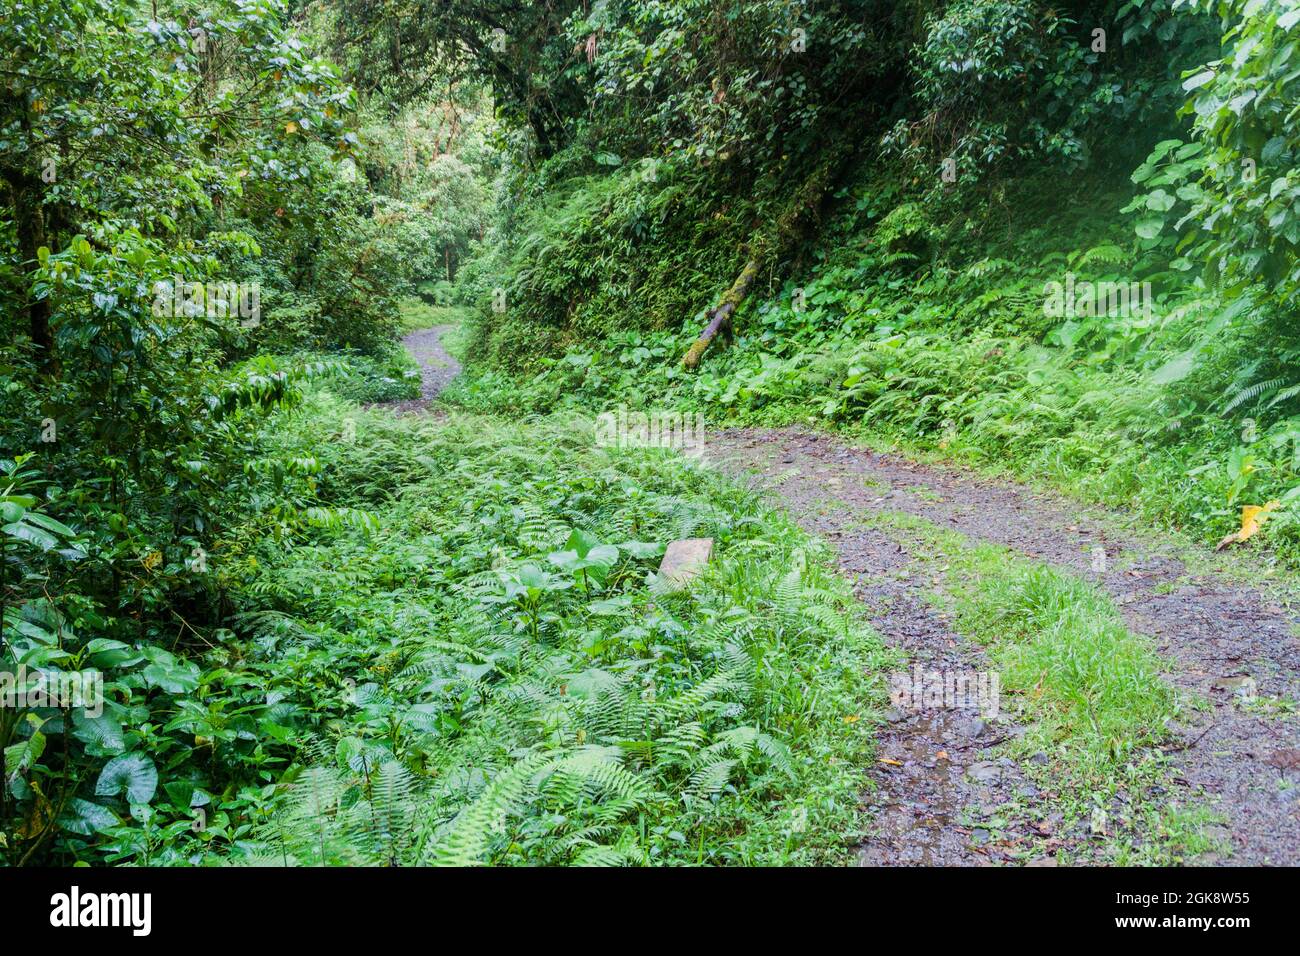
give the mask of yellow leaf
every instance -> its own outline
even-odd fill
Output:
[[[893,766],[903,766],[902,762],[885,758],[881,758],[879,761],[880,763]]]
[[[147,555],[142,561],[143,566],[148,570],[152,570],[162,561],[162,553],[155,551]]]
[[[848,715],[843,718],[844,722],[850,724],[858,721],[858,715]]]
[[[19,823],[14,835],[24,839],[31,839],[37,837],[48,828],[54,816],[54,809],[37,783],[33,781],[29,785],[36,796],[26,820]]]
[[[295,121],[290,121],[286,124],[285,129],[286,133],[291,134],[295,133],[298,129],[298,125]]]
[[[1270,512],[1280,506],[1280,501],[1272,500],[1261,506],[1249,505],[1243,506],[1241,516],[1241,529],[1224,537],[1216,546],[1216,550],[1220,550],[1232,543],[1243,543],[1257,533]]]

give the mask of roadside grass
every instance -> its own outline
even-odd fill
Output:
[[[915,516],[885,511],[863,522],[895,534],[941,574],[942,590],[931,597],[952,616],[957,629],[985,646],[1004,690],[1015,702],[1008,709],[1027,729],[1009,746],[1035,784],[1056,795],[1067,821],[1084,821],[1104,839],[1111,862],[1154,864],[1182,862],[1200,853],[1225,849],[1208,834],[1219,818],[1199,806],[1175,806],[1167,800],[1168,757],[1159,746],[1169,739],[1168,722],[1205,702],[1184,698],[1159,676],[1166,666],[1147,638],[1128,631],[1116,607],[1102,589],[1065,571],[1024,559],[997,545],[970,543],[964,536]]]
[[[407,333],[441,325],[460,324],[463,320],[466,309],[460,306],[442,306],[429,303],[417,296],[408,296],[400,302],[400,328],[402,332]]]
[[[372,514],[378,528],[336,527],[290,549],[257,542],[240,586],[243,652],[269,691],[299,711],[296,765],[275,783],[270,822],[224,855],[237,861],[544,864],[619,863],[762,865],[848,863],[862,837],[861,770],[870,763],[886,699],[881,674],[896,662],[833,567],[831,553],[751,493],[668,452],[597,449],[589,420],[557,416],[525,424],[455,413],[443,422],[362,410],[319,392],[274,430],[279,453],[316,455],[318,504]],[[662,589],[652,575],[667,543],[681,537],[713,537],[716,556],[704,575],[683,592]],[[346,417],[355,421],[356,442],[334,441]]]

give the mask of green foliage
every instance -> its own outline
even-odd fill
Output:
[[[1147,212],[1137,223],[1138,234],[1152,243],[1163,230],[1176,239],[1182,269],[1205,263],[1205,271],[1233,297],[1262,282],[1288,312],[1296,308],[1300,285],[1296,251],[1300,249],[1300,220],[1295,211],[1299,182],[1292,167],[1300,144],[1292,117],[1300,94],[1300,79],[1296,59],[1300,46],[1295,27],[1300,21],[1300,7],[1290,0],[1270,5],[1246,0],[1194,3],[1182,0],[1174,6],[1207,10],[1223,18],[1222,57],[1188,72],[1182,87],[1190,94],[1185,110],[1193,116],[1194,143],[1162,142],[1133,178],[1150,192],[1141,199]]]
[[[926,17],[924,33],[909,63],[915,76],[910,103],[919,115],[898,121],[883,140],[888,151],[906,161],[933,196],[946,189],[940,162],[951,161],[948,183],[988,185],[990,171],[1010,171],[1015,163],[1073,169],[1096,167],[1113,169],[1134,162],[1152,129],[1171,128],[1178,94],[1173,80],[1180,65],[1196,61],[1213,41],[1213,27],[1187,9],[1171,14],[1158,2],[1078,2],[1046,5],[1035,0],[959,0]]]
[[[8,425],[0,439],[5,485],[3,559],[0,563],[0,670],[10,676],[21,668],[47,682],[94,672],[102,678],[106,698],[98,715],[61,698],[0,711],[7,768],[0,800],[0,858],[9,863],[152,860],[230,778],[252,779],[279,760],[270,752],[284,736],[273,708],[235,673],[198,665],[199,648],[221,645],[226,579],[220,556],[240,527],[280,539],[318,529],[366,528],[367,515],[323,506],[311,496],[316,466],[308,454],[285,460],[263,454],[255,429],[267,411],[296,403],[304,382],[342,374],[330,353],[291,361],[251,355],[259,346],[335,353],[349,344],[380,356],[391,350],[406,254],[364,210],[369,189],[345,174],[359,140],[345,125],[356,97],[289,27],[287,10],[277,3],[215,3],[199,14],[171,7],[61,1],[9,8],[0,20],[5,86],[0,93],[0,291],[5,337],[0,352],[0,411]],[[261,315],[236,315],[216,305],[227,293],[186,299],[168,292],[178,282],[260,285]],[[392,382],[366,386],[366,396],[410,395],[411,384],[396,370]]]
[[[380,504],[381,535],[330,534],[285,553],[257,542],[246,563],[239,639],[227,644],[283,704],[292,706],[307,749],[274,793],[278,809],[248,843],[220,848],[241,860],[310,863],[769,863],[837,860],[855,826],[856,766],[870,746],[869,717],[881,692],[866,673],[886,660],[876,637],[849,611],[849,594],[799,532],[740,492],[663,453],[630,455],[594,448],[590,421],[509,429],[480,419],[454,419],[442,426],[351,411],[322,399],[277,430],[290,456],[298,446],[325,449],[320,491],[331,506]],[[688,593],[660,589],[650,573],[667,540],[686,535],[714,536],[718,561]],[[345,414],[358,416],[356,443],[321,443]],[[396,476],[358,498],[352,474]]]

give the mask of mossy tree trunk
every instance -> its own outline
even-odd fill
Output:
[[[760,267],[758,258],[751,258],[747,262],[741,272],[716,308],[711,311],[708,323],[698,339],[694,342],[683,358],[683,365],[690,369],[696,368],[705,352],[715,337],[720,333],[729,337],[732,329],[731,318],[736,309],[744,299]]]
[[[792,197],[785,210],[773,225],[769,233],[748,244],[745,265],[719,303],[709,314],[709,320],[701,334],[683,356],[682,365],[689,369],[697,368],[706,351],[719,334],[730,339],[733,331],[733,316],[745,298],[759,272],[767,263],[779,261],[781,255],[804,239],[811,225],[817,221],[822,203],[839,172],[854,155],[851,138],[846,138],[839,147],[832,150],[826,160],[818,165]]]

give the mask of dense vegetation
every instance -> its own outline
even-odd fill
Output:
[[[743,492],[669,454],[592,449],[586,417],[617,405],[705,413],[711,422],[806,422],[1034,476],[1146,512],[1212,543],[1239,526],[1241,507],[1273,501],[1263,537],[1285,563],[1300,562],[1299,124],[1300,6],[1295,0],[832,0],[601,0],[554,5],[492,0],[373,2],[6,0],[0,8],[0,509],[0,671],[103,675],[102,714],[67,706],[0,707],[0,859],[8,864],[238,862],[778,863],[843,860],[861,826],[853,767],[870,754],[886,653],[818,544]],[[419,373],[396,341],[416,315],[456,321],[467,371],[445,396],[451,418],[411,418],[359,406],[417,396]],[[669,540],[711,535],[720,558],[690,594],[666,592],[651,572]],[[1156,722],[1169,702],[1159,693],[1125,702],[1120,721]]]
[[[594,409],[621,402],[706,410],[715,421],[816,422],[1068,483],[1215,540],[1238,525],[1241,505],[1279,499],[1269,534],[1286,555],[1297,539],[1288,496],[1297,478],[1295,344],[1290,334],[1296,294],[1294,201],[1295,15],[1289,4],[1055,4],[969,2],[942,7],[885,5],[908,42],[870,47],[896,85],[856,106],[852,155],[841,160],[834,131],[848,128],[838,99],[797,110],[762,111],[727,132],[726,162],[699,163],[694,152],[715,149],[715,128],[747,102],[711,101],[688,138],[669,125],[658,134],[659,178],[648,181],[629,160],[601,175],[602,149],[623,150],[624,126],[600,115],[596,96],[569,152],[524,175],[518,228],[504,230],[481,281],[508,289],[504,315],[482,306],[478,349],[492,365],[465,383],[460,399],[479,409],[515,405],[520,370],[525,400],[537,410],[570,400]],[[742,264],[755,257],[763,267],[736,318],[734,347],[692,374],[677,363]],[[752,246],[790,204],[815,207],[819,226],[790,249],[756,258]],[[838,174],[814,197],[750,170],[773,168],[770,142],[781,142],[782,162],[833,163]],[[689,80],[677,78],[632,129],[687,116]],[[844,5],[835,22],[883,22],[867,5]],[[809,50],[828,57],[837,47],[814,38],[840,34],[821,24],[809,28]],[[806,59],[786,57],[775,85],[796,85]],[[827,124],[821,134],[790,136],[795,119]],[[1100,283],[1139,284],[1131,300],[1116,298]],[[669,43],[648,15],[627,25]],[[777,15],[778,5],[742,4],[739,11]],[[1049,301],[1068,285],[1079,289],[1078,301]],[[738,42],[727,54],[743,58],[756,45]]]

